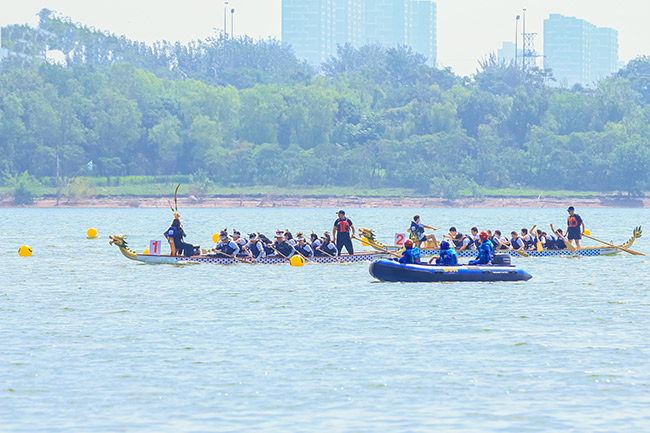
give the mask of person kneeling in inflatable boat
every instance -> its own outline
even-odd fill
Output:
[[[490,240],[488,240],[488,234],[483,230],[480,234],[480,241],[481,243],[478,248],[478,255],[476,259],[468,262],[469,266],[470,265],[491,264],[494,253],[494,246]]]
[[[440,254],[434,256],[430,259],[429,264],[431,264],[435,260],[435,265],[441,265],[454,266],[458,264],[458,257],[456,252],[450,245],[448,241],[442,241],[440,244]]]
[[[409,239],[404,242],[405,249],[398,261],[404,264],[420,264],[420,250],[418,247],[414,247],[414,244],[412,240]]]

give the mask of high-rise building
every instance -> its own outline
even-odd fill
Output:
[[[428,0],[417,0],[413,2],[411,10],[411,31],[409,34],[408,44],[417,52],[425,56],[430,64],[434,66],[437,58],[437,37],[436,32],[437,22],[436,24],[437,10],[436,3]]]
[[[590,85],[615,72],[618,64],[618,31],[608,28],[600,28],[584,20],[573,17],[568,17],[558,14],[552,14],[544,22],[544,62],[545,68],[551,69],[559,84],[565,84],[571,86],[575,84]]]
[[[514,62],[515,56],[515,44],[512,42],[506,42],[504,41],[501,48],[497,50],[497,60],[501,63],[505,63],[503,64],[509,65]]]
[[[305,59],[312,64],[319,64],[324,61],[335,52],[336,0],[282,0],[282,42],[292,46],[297,56]]]
[[[437,52],[436,33],[436,4],[430,0],[282,0],[282,42],[292,46],[297,56],[305,59],[313,65],[318,65],[336,53],[336,46],[348,43],[356,47],[366,44],[378,43],[388,47],[400,45],[408,45],[426,57],[431,64],[435,64]]]

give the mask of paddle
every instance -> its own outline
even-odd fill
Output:
[[[296,249],[294,248],[297,254],[298,254],[304,258],[307,262],[314,263],[314,262],[301,253]]]
[[[521,251],[517,249],[512,248],[512,246],[508,245],[505,246],[507,246],[509,250],[514,251],[520,255],[520,256],[525,257],[529,257],[529,254],[523,251]],[[502,244],[504,245],[506,244]],[[496,252],[495,253],[496,255]]]
[[[290,261],[290,259],[279,251],[272,246],[272,244],[268,244],[269,247],[271,248],[277,253],[281,256],[289,261]]]
[[[379,250],[394,256],[398,258],[401,258],[401,256],[390,251],[378,245],[373,245],[373,247]],[[361,242],[363,241],[354,235],[352,235],[352,238]]]
[[[336,260],[340,263],[345,263],[345,262],[330,254],[325,251],[319,247],[315,248],[319,250],[328,256]]]
[[[255,263],[248,261],[244,259],[241,259],[233,255],[230,255],[221,251],[216,251],[216,254],[225,256],[226,257],[234,259],[241,262],[254,265]]]
[[[571,253],[575,253],[578,249],[570,243],[567,239],[554,228],[553,224],[549,224],[553,232],[554,233],[563,240],[566,246],[571,252]]]
[[[646,256],[645,255],[645,254],[631,250],[627,248],[609,243],[595,238],[587,234],[588,231],[584,231],[583,236],[584,236],[595,241],[626,252],[632,255]]]

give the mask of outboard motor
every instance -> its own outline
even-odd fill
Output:
[[[493,265],[504,266],[511,266],[511,256],[508,254],[496,254],[493,258],[492,263]]]

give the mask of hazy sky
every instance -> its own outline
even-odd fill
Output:
[[[478,60],[501,47],[501,41],[514,41],[515,16],[527,7],[527,32],[538,32],[536,47],[540,53],[543,49],[543,21],[552,12],[584,19],[600,27],[611,27],[619,31],[619,58],[626,61],[643,54],[650,54],[650,0],[438,0],[438,62],[440,66],[450,66],[458,74],[474,73]],[[192,0],[1,0],[0,5],[0,26],[11,24],[37,24],[37,12],[43,8],[52,9],[79,22],[134,39],[149,42],[162,40],[186,42],[193,39],[204,39],[223,27],[224,0]],[[235,8],[234,34],[245,33],[256,38],[281,37],[281,0],[230,0],[229,7]],[[230,13],[227,20],[230,27]]]

